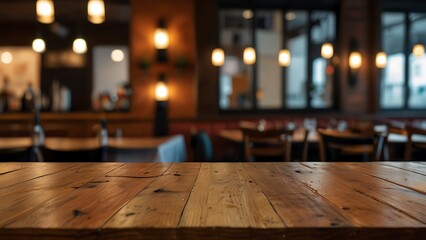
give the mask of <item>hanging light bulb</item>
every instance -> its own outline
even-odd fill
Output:
[[[12,52],[7,51],[3,52],[0,56],[0,59],[3,64],[8,64],[12,63],[13,59],[13,55],[10,53]]]
[[[224,52],[221,48],[217,48],[213,50],[211,58],[212,64],[215,66],[222,66],[224,65],[225,55],[224,57]]]
[[[415,44],[413,47],[413,55],[417,57],[423,57],[425,53],[425,48],[423,44]]]
[[[105,5],[103,0],[89,0],[87,5],[88,19],[91,23],[96,24],[100,24],[104,22],[105,20]]]
[[[53,22],[54,20],[54,5],[52,0],[38,0],[36,4],[36,6],[37,20],[42,23],[49,24]]]
[[[359,69],[362,65],[362,57],[360,53],[358,52],[351,52],[350,54],[349,61],[349,65],[351,69]]]
[[[87,52],[87,46],[86,41],[82,38],[78,38],[74,40],[73,45],[73,51],[78,54],[83,54]]]
[[[376,67],[379,68],[385,68],[387,64],[387,54],[384,52],[379,52],[378,54],[377,52],[376,59]]]
[[[243,58],[245,64],[251,65],[255,63],[256,61],[256,54],[255,49],[251,47],[248,47],[244,49]]]
[[[38,53],[42,53],[45,52],[46,48],[46,46],[44,40],[40,38],[37,38],[33,40],[32,45],[33,50]]]
[[[327,42],[323,44],[322,43],[321,52],[321,56],[325,59],[331,59],[333,57],[334,53],[334,49],[332,43],[328,42]]]
[[[288,67],[290,65],[291,61],[291,55],[289,50],[285,49],[281,50],[280,50],[278,58],[279,65],[284,67]]]

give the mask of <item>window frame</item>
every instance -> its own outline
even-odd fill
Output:
[[[338,100],[340,98],[338,89],[339,87],[338,79],[340,68],[340,64],[334,64],[333,85],[332,98],[333,102],[331,107],[323,108],[313,108],[311,103],[312,97],[310,93],[310,88],[313,84],[313,70],[314,54],[310,51],[317,45],[312,42],[312,29],[314,25],[311,18],[314,11],[324,11],[333,12],[335,16],[335,37],[332,42],[334,47],[334,56],[339,56],[340,20],[340,13],[338,6],[331,7],[329,6],[299,7],[285,6],[270,7],[262,6],[252,6],[248,7],[243,5],[233,4],[218,4],[218,11],[225,10],[234,10],[249,9],[253,11],[253,19],[256,19],[256,11],[261,11],[268,10],[272,11],[277,10],[281,12],[285,15],[288,11],[304,11],[308,14],[307,33],[308,40],[306,58],[308,62],[307,70],[307,83],[305,88],[306,96],[306,107],[302,108],[287,108],[286,83],[287,79],[286,74],[287,68],[281,66],[281,81],[284,81],[281,85],[281,108],[260,108],[256,96],[256,91],[259,81],[257,76],[258,60],[253,65],[252,74],[253,76],[251,86],[251,107],[246,109],[224,109],[220,107],[220,97],[217,103],[220,114],[248,114],[259,113],[268,114],[291,113],[319,113],[338,112],[340,108]],[[253,20],[251,26],[252,45],[256,50],[256,24]],[[287,21],[284,17],[282,47],[286,46],[288,40],[285,28]],[[217,41],[219,44],[220,34],[220,27],[218,23],[218,34]],[[218,89],[220,89],[220,81],[217,82]],[[220,75],[219,70],[217,78],[219,81]],[[219,23],[219,19],[216,21]]]
[[[382,69],[376,68],[377,80],[378,85],[377,90],[377,100],[378,111],[386,115],[389,113],[405,112],[410,114],[410,115],[426,110],[426,106],[421,108],[419,107],[409,107],[410,91],[409,83],[410,73],[410,64],[409,60],[412,49],[410,40],[411,30],[411,23],[408,16],[412,13],[419,13],[426,14],[426,3],[422,3],[418,2],[416,3],[397,0],[379,0],[378,5],[378,26],[376,47],[377,51],[371,56],[375,56],[379,49],[382,49],[382,42],[383,38],[382,29],[382,15],[385,13],[397,13],[404,14],[405,23],[404,24],[405,29],[404,44],[404,52],[403,50],[404,58],[404,90],[403,107],[398,108],[394,107],[390,108],[384,108],[381,104],[381,98],[383,93],[381,90],[382,80]]]

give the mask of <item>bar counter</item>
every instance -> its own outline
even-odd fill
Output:
[[[4,163],[0,164],[0,239],[346,239],[423,239],[426,233],[426,162],[327,163],[288,163]]]

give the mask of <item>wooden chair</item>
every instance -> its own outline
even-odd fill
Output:
[[[421,135],[426,137],[426,130],[424,129],[419,128],[410,126],[407,125],[406,128],[407,136],[407,140],[405,148],[405,160],[412,160],[413,158],[413,150],[416,149],[426,151],[426,143],[422,143],[414,142],[412,138],[414,134],[415,135]]]
[[[389,140],[389,135],[393,134],[407,136],[407,132],[405,128],[405,124],[404,123],[394,122],[390,122],[386,124],[386,131],[384,134],[384,140],[383,155],[382,159],[387,161],[392,159],[391,158],[390,155],[391,155],[389,150],[390,148]]]
[[[246,161],[252,161],[253,158],[271,159],[274,157],[282,159],[284,161],[291,161],[291,137],[295,130],[283,129],[274,129],[262,131],[251,129],[242,129],[244,138],[244,153]]]
[[[343,160],[336,158],[342,155],[351,156],[363,156],[368,155],[370,161],[380,160],[381,155],[383,147],[384,139],[382,135],[353,133],[347,131],[343,132],[335,130],[325,129],[317,129],[320,136],[320,161],[330,161]],[[338,153],[337,157],[335,153]]]

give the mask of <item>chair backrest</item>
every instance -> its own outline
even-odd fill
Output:
[[[204,162],[208,162],[213,161],[214,157],[213,149],[213,145],[211,141],[210,137],[207,132],[201,131],[196,133],[192,136],[193,138],[194,159],[194,161]]]
[[[293,134],[294,130],[284,129],[273,129],[262,131],[257,130],[253,129],[242,129],[244,138],[244,153],[246,161],[252,161],[253,157],[267,157],[265,158],[274,157],[282,157],[283,161],[291,161],[291,137]]]
[[[402,135],[406,136],[407,134],[407,132],[405,128],[405,124],[401,122],[391,121],[386,124],[386,129],[384,137],[384,144],[382,156],[383,160],[390,160],[391,158],[390,148],[388,139],[390,134]]]
[[[363,154],[369,154],[372,161],[379,160],[383,149],[384,139],[382,135],[368,134],[364,134],[356,133],[345,131],[343,132],[335,130],[325,129],[317,129],[320,136],[320,160],[323,161],[331,160],[332,161],[337,159],[333,159],[330,153],[337,149],[340,150],[344,150],[348,152]]]
[[[422,148],[422,149],[426,149],[426,143],[417,143],[413,142],[413,138],[412,140],[413,135],[421,135],[426,137],[426,130],[424,129],[419,128],[407,125],[405,128],[407,133],[407,140],[405,150],[405,160],[412,160],[413,151],[413,147]]]

